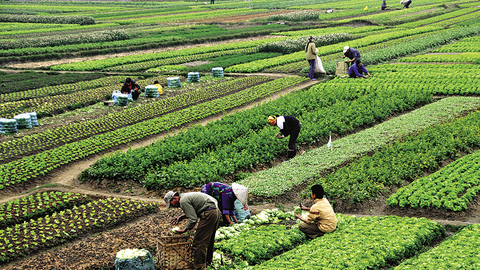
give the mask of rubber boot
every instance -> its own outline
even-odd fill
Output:
[[[296,149],[292,150],[289,149],[288,152],[287,156],[287,160],[294,158],[296,155]]]

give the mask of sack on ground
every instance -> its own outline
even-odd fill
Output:
[[[325,74],[326,72],[324,68],[323,67],[322,61],[321,60],[319,56],[316,56],[315,65],[315,67],[314,72],[317,73],[321,73]]]

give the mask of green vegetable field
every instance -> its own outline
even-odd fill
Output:
[[[196,193],[208,182],[237,183],[248,187],[250,218],[233,225],[221,224],[215,236],[215,254],[209,270],[252,269],[480,269],[480,33],[480,1],[414,0],[408,8],[390,0],[382,11],[381,1],[325,0],[294,0],[140,1],[0,1],[0,270],[63,269],[86,270],[114,270],[115,253],[123,249],[146,249],[154,256],[157,269],[163,269],[158,239],[173,236],[171,219],[183,213],[180,209],[165,209],[164,195],[170,190]],[[298,205],[312,206],[311,186],[321,184],[338,220],[336,230],[310,241],[299,228],[300,220],[293,214],[308,215]],[[269,115],[295,116],[302,124],[295,158],[287,159],[288,139],[277,138],[278,128],[267,123]],[[344,46],[357,49],[371,77],[353,78],[341,72]],[[315,73],[316,80],[309,80],[305,49],[308,37],[313,36],[326,73]],[[128,77],[141,87],[138,99],[128,98],[119,92]],[[184,229],[186,220],[177,225]]]

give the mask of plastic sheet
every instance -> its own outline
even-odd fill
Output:
[[[29,112],[31,113],[26,113],[30,115],[32,126],[35,127],[39,126],[38,121],[37,115],[36,112]]]
[[[215,77],[224,77],[224,75],[223,68],[221,67],[214,67],[216,68],[212,68],[212,76]]]
[[[32,124],[30,115],[28,114],[21,114],[14,116],[15,121],[16,119],[17,125],[17,129],[30,129],[32,128]]]
[[[128,95],[126,94],[118,94],[115,99],[114,101],[114,105],[119,106],[127,106],[128,104]]]
[[[200,82],[200,76],[198,72],[190,72],[188,73],[187,82]]]
[[[155,98],[159,97],[158,87],[154,85],[147,85],[145,88],[145,97],[150,98]]]
[[[17,131],[17,123],[15,119],[10,119],[0,118],[0,134],[5,134],[16,133]]]
[[[155,265],[151,253],[147,250],[142,249],[144,250],[122,250],[118,252],[116,257],[115,260],[115,270],[155,270]],[[126,251],[135,251],[143,253],[145,253],[145,255],[136,257],[123,259],[119,254]]]
[[[181,87],[181,82],[179,77],[168,77],[167,80],[167,85],[169,88],[180,87]]]

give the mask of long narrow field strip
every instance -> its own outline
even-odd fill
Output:
[[[112,92],[114,91],[118,91],[123,83],[119,82],[116,84],[111,84],[103,87],[79,91],[69,94],[63,95],[49,96],[24,100],[22,100],[0,104],[0,117],[8,118],[12,118],[16,115],[29,112],[36,111],[38,115],[42,116],[47,115],[52,115],[56,112],[71,108],[82,107],[89,104],[93,104],[111,98]],[[138,83],[145,85],[151,85],[156,79],[164,86],[167,82],[167,76],[160,76],[158,77],[151,78],[144,80],[139,80]]]
[[[478,151],[455,161],[431,175],[416,180],[407,186],[401,188],[394,194],[387,199],[387,204],[394,206],[419,208],[417,207],[429,207],[442,208],[453,211],[459,211],[468,210],[467,205],[476,197],[480,190],[480,179],[478,175],[480,160],[480,151]]]
[[[412,41],[421,38],[426,38],[433,35],[435,35],[440,31],[434,31],[405,37],[386,41],[380,43],[356,48],[363,54],[376,50],[385,48],[397,45],[403,43]],[[265,72],[286,73],[297,73],[304,68],[308,66],[308,62],[304,60],[284,65],[282,65],[266,69]],[[321,57],[321,60],[327,73],[334,73],[335,71],[330,69],[335,67],[330,68],[328,62],[332,62],[335,63],[341,59],[344,53],[340,51],[335,53],[327,55]]]
[[[319,48],[319,56],[327,55],[339,52],[344,46],[357,47],[362,47],[375,44],[394,39],[438,30],[438,28],[419,28],[406,30],[402,30],[388,33],[375,34],[351,41],[326,46]],[[236,65],[225,69],[226,72],[257,72],[270,67],[300,61],[305,59],[305,52],[303,51],[285,55],[265,60],[260,60],[244,64]],[[475,30],[467,33],[460,30],[451,30],[450,32],[446,32],[433,36],[437,38],[430,37],[428,41],[417,40],[401,44],[409,48],[409,54],[411,50],[417,51],[438,45],[438,42],[445,42],[456,37],[462,37],[465,35],[471,35]],[[390,54],[390,57],[396,57],[399,52]]]
[[[164,22],[187,22],[192,21],[209,19],[216,18],[222,18],[234,15],[236,16],[239,15],[254,14],[267,12],[269,10],[263,9],[238,8],[238,9],[219,10],[207,11],[195,12],[191,13],[179,14],[160,16],[154,16],[150,17],[119,20],[109,20],[109,22],[120,22],[126,24],[146,24]]]
[[[295,77],[285,77],[237,92],[237,93],[171,113],[149,120],[137,123],[133,125],[102,134],[96,135],[83,140],[72,143],[65,144],[57,148],[51,149],[38,154],[23,158],[0,166],[0,189],[26,182],[37,177],[42,176],[60,166],[119,145],[162,132],[170,130],[170,129],[195,120],[202,119],[207,116],[229,109],[266,96],[299,83],[306,80],[305,78]]]
[[[419,55],[412,57],[406,57],[398,60],[398,62],[452,62],[471,63],[480,61],[480,52],[466,52],[468,53],[448,54],[431,54]]]
[[[443,23],[441,21],[447,20],[474,12],[478,11],[480,8],[478,7],[473,7],[471,8],[466,8],[454,11],[441,15],[426,19],[422,20],[415,21],[399,25],[399,27],[406,28],[410,29],[426,25],[434,25],[443,26]],[[464,18],[466,19],[471,19],[470,15],[466,17]]]
[[[46,96],[51,96],[71,93],[86,90],[93,88],[97,88],[115,84],[119,85],[123,84],[124,76],[109,76],[111,77],[102,78],[94,80],[88,81],[84,81],[76,83],[69,84],[65,84],[53,86],[49,86],[36,89],[32,89],[23,91],[4,94],[0,94],[0,102],[3,102],[0,105],[0,111],[6,111],[3,107],[7,106],[8,108],[7,102],[30,99],[39,98]],[[16,107],[20,104],[15,104],[14,107]]]
[[[87,233],[91,233],[103,230],[116,224],[154,212],[157,208],[156,204],[146,202],[113,198],[97,200],[68,209],[56,212],[52,214],[8,227],[0,231],[0,242],[2,242],[0,254],[0,261],[5,262],[27,256],[32,253],[49,247],[56,246],[66,241],[70,241],[80,237]]]
[[[480,269],[480,262],[478,258],[478,244],[480,240],[480,224],[473,224],[467,226],[453,236],[448,238],[437,246],[402,263],[393,269],[398,270],[414,269],[419,270],[438,270],[461,269]]]
[[[478,45],[480,42],[480,37],[472,37],[468,38],[465,38],[457,42],[443,46],[440,48],[436,49],[433,51],[434,53],[455,52],[480,52],[480,48]]]
[[[480,99],[476,98],[447,98],[423,107],[405,115],[399,116],[394,119],[375,126],[374,127],[337,140],[333,142],[333,148],[329,149],[326,145],[306,153],[271,169],[259,172],[239,182],[240,184],[248,186],[251,193],[260,196],[270,197],[283,194],[296,186],[311,180],[322,172],[382,147],[387,143],[397,138],[423,129],[426,127],[437,124],[449,118],[478,107],[480,103]],[[336,193],[342,193],[345,188],[350,188],[345,186]],[[328,189],[328,194],[333,195],[334,190]],[[322,121],[333,121],[326,119]],[[376,188],[382,188],[377,185]]]
[[[365,21],[366,20],[374,21],[377,23],[381,24],[395,22],[395,24],[400,23],[405,20],[409,21],[417,19],[422,17],[426,15],[421,11],[431,10],[432,8],[436,9],[438,6],[438,4],[431,5],[414,7],[408,9],[394,10],[388,12],[376,13],[358,17],[348,18],[341,20],[329,21],[330,24],[341,25],[353,22],[359,20]]]
[[[253,86],[259,84],[272,80],[270,77],[257,76],[253,77],[243,78],[198,89],[192,92],[188,92],[171,98],[163,99],[137,107],[131,108],[115,113],[111,113],[105,116],[99,118],[65,126],[55,129],[39,133],[2,143],[0,143],[0,162],[11,161],[20,157],[72,142],[110,131],[157,117],[167,113],[193,105],[200,102],[221,97],[225,95],[234,93]]]
[[[249,41],[209,46],[164,52],[154,53],[146,53],[141,55],[127,56],[107,59],[86,61],[82,62],[65,64],[53,66],[50,68],[54,70],[64,71],[69,70],[78,71],[97,70],[101,70],[108,67],[147,61],[162,59],[206,53],[226,50],[230,50],[255,47],[257,45],[265,43],[265,40],[257,40],[253,41]],[[275,38],[266,40],[273,41],[284,39],[282,38]]]
[[[337,215],[339,222],[337,230],[319,237],[252,268],[253,269],[369,269],[379,269],[391,264],[396,264],[420,251],[423,247],[429,245],[444,235],[445,229],[438,223],[422,218],[403,218],[394,216],[372,217],[352,217],[341,215]]]
[[[4,229],[7,226],[22,223],[31,219],[49,214],[69,208],[75,205],[81,205],[90,202],[93,198],[87,195],[82,195],[78,193],[53,191],[49,192],[40,192],[29,196],[14,200],[8,202],[0,205],[0,229]]]
[[[123,65],[111,67],[104,69],[107,71],[112,71],[131,72],[145,70],[166,65],[179,64],[194,61],[206,60],[210,58],[229,55],[234,55],[249,54],[258,52],[258,50],[255,46],[250,48],[240,49],[227,50],[209,53],[184,56],[177,57],[165,59],[148,61],[137,63]]]

